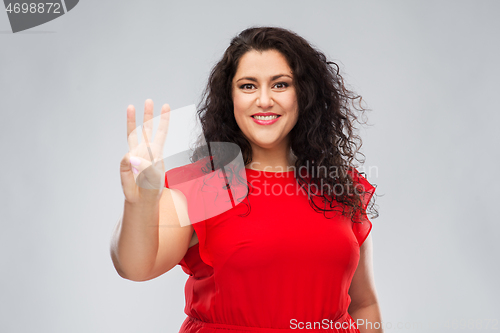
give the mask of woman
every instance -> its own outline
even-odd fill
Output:
[[[189,276],[186,286],[186,318],[179,332],[228,332],[279,332],[304,328],[311,332],[381,332],[381,318],[373,280],[371,226],[365,211],[377,214],[370,202],[375,189],[353,167],[362,141],[354,133],[354,124],[358,117],[348,104],[358,98],[345,88],[342,77],[324,55],[295,33],[276,27],[247,28],[233,39],[221,59],[212,70],[199,114],[206,143],[234,143],[241,149],[244,168],[224,168],[231,159],[220,150],[220,158],[213,158],[215,146],[207,153],[201,137],[191,165],[171,169],[162,180],[163,164],[160,157],[168,123],[169,106],[164,104],[158,132],[147,153],[132,134],[135,127],[135,111],[131,105],[127,113],[130,151],[121,161],[121,174],[125,197],[124,214],[116,229],[111,248],[114,265],[121,276],[134,281],[144,281],[157,277],[179,264]],[[234,207],[203,219],[195,215],[213,208],[212,199],[203,188],[210,188],[209,177],[197,182],[178,181],[192,178],[200,170],[222,172]],[[234,190],[243,178],[249,186],[242,201],[236,198]],[[147,100],[143,121],[152,120],[153,110],[152,101]],[[145,137],[151,138],[153,128],[145,126]],[[143,187],[136,184],[142,174]],[[143,186],[154,182],[162,186]]]

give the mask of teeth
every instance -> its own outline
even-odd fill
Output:
[[[277,114],[272,116],[254,116],[255,119],[260,120],[270,120],[278,118]]]

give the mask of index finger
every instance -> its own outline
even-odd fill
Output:
[[[129,105],[127,108],[127,139],[129,148],[129,152],[138,146],[138,144],[135,116],[135,109],[133,105]]]

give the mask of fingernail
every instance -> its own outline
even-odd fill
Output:
[[[138,166],[141,162],[142,161],[138,158],[134,156],[130,156],[130,161],[132,165]]]
[[[132,167],[132,170],[135,175],[136,173],[137,175],[138,171],[136,168]]]

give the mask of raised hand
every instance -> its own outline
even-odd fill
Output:
[[[170,115],[170,108],[168,104],[164,104],[161,110],[161,114],[159,123],[154,140],[152,139],[153,133],[153,115],[154,105],[152,100],[148,99],[145,103],[144,114],[144,122],[141,133],[142,139],[140,145],[138,142],[138,136],[135,118],[135,109],[133,105],[129,105],[127,109],[127,136],[129,151],[122,159],[120,165],[120,169],[121,181],[126,201],[136,203],[142,200],[159,200],[165,185],[165,173],[163,159],[163,149],[168,131]]]

